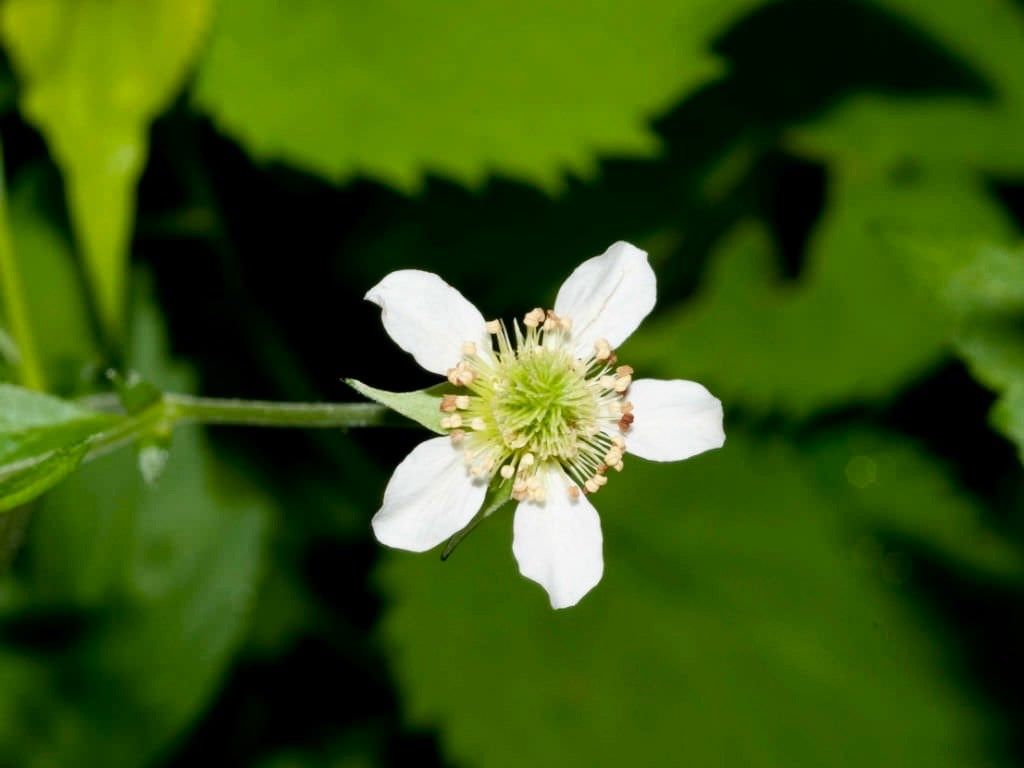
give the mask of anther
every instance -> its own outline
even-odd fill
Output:
[[[457,429],[450,432],[450,437],[453,444],[458,444],[462,442],[465,436],[465,432],[461,429]]]
[[[470,399],[468,395],[463,395],[453,396],[449,395],[445,397],[454,397],[454,404],[457,409],[461,410],[465,410],[469,408],[470,404]]]
[[[535,462],[535,458],[532,453],[525,453],[520,460],[520,468],[528,468],[532,466]]]
[[[584,483],[584,487],[587,492],[591,494],[596,493],[599,489],[600,486],[595,482],[594,478],[590,478]]]
[[[620,376],[632,376],[634,370],[631,366],[627,365],[620,365],[616,370],[616,374]]]
[[[465,362],[460,362],[453,368],[448,370],[447,375],[448,381],[455,386],[465,386],[471,383],[475,377],[473,373],[466,364]]]
[[[485,429],[485,424],[484,420],[480,417],[475,417],[470,421],[470,426],[473,430],[477,431],[481,431]]]
[[[614,390],[619,393],[625,392],[629,387],[631,383],[631,376],[626,375],[617,379],[614,386]]]
[[[492,335],[497,335],[500,333],[501,327],[500,321],[496,320],[491,320],[486,323],[485,326],[487,332]]]
[[[618,422],[618,426],[620,430],[624,432],[628,430],[631,426],[634,420],[634,417],[632,413],[625,413]]]
[[[617,379],[611,375],[604,375],[599,378],[598,382],[601,387],[606,390],[611,390],[615,388]]]
[[[457,407],[457,397],[453,395],[444,395],[441,400],[440,409],[442,412],[449,413],[454,412]]]
[[[579,488],[575,485],[570,485],[567,490],[569,498],[575,501],[581,496]]]
[[[467,356],[471,356],[476,355],[477,349],[476,344],[471,341],[465,341],[462,346],[462,351],[463,355]]]
[[[523,323],[528,328],[536,328],[545,320],[545,313],[543,309],[539,308],[535,308],[524,315]]]
[[[610,359],[612,355],[612,350],[609,343],[606,339],[602,338],[596,341],[594,346],[595,352],[594,356],[597,361],[606,361]]]
[[[513,465],[509,463],[502,466],[499,472],[502,478],[507,479],[512,478],[515,472]]]

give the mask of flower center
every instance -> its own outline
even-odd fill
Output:
[[[467,469],[474,477],[489,478],[497,471],[504,482],[512,482],[512,498],[542,502],[545,494],[542,472],[559,467],[574,483],[569,494],[594,493],[607,482],[607,468],[622,469],[624,441],[620,433],[628,431],[633,420],[632,405],[624,399],[634,372],[629,366],[615,366],[615,355],[606,341],[598,341],[589,359],[577,359],[571,345],[571,322],[549,310],[534,309],[523,318],[522,327],[514,322],[511,336],[504,324],[494,320],[487,324],[493,347],[482,354],[473,342],[464,343],[462,360],[448,372],[448,380],[466,393],[446,395],[441,402],[441,425],[456,443],[463,444]]]

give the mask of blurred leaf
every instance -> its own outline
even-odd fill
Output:
[[[9,0],[3,7],[0,23],[5,44],[24,88],[21,101],[26,116],[43,132],[65,177],[69,203],[102,320],[110,333],[119,333],[123,313],[125,269],[134,211],[134,188],[146,160],[148,123],[172,100],[203,37],[210,13],[210,0],[152,0],[142,3],[131,0]]]
[[[875,472],[867,478],[847,469],[865,450],[862,439],[844,447],[845,435],[818,450],[802,452],[777,439],[757,439],[734,427],[726,450],[681,464],[657,465],[635,461],[595,499],[602,511],[606,567],[604,580],[579,606],[563,613],[552,612],[537,586],[517,577],[511,550],[511,518],[498,515],[444,565],[431,558],[388,552],[379,576],[393,604],[383,624],[410,721],[414,726],[439,728],[448,758],[469,766],[565,765],[566,759],[584,765],[817,765],[825,754],[830,765],[987,765],[1003,754],[1012,733],[946,673],[960,662],[955,648],[908,604],[908,554],[871,535],[880,521],[904,520],[931,539],[945,539],[955,548],[969,547],[980,514],[966,499],[949,493],[942,471],[892,435],[876,435]]]
[[[429,430],[438,434],[448,434],[440,426],[442,396],[447,392],[448,387],[444,384],[424,390],[399,393],[377,389],[354,379],[345,379],[346,383],[361,394],[420,424]]]
[[[209,699],[246,630],[249,612],[263,568],[267,501],[213,453],[194,426],[178,432],[174,454],[157,486],[146,488],[131,455],[122,451],[87,466],[40,503],[19,573],[26,604],[36,611],[76,609],[85,631],[69,636],[64,646],[6,643],[0,653],[0,764],[33,767],[100,764],[113,767],[151,764],[195,717]],[[154,308],[141,302],[135,315],[131,363],[157,383],[188,389],[191,376],[167,362],[160,318]],[[0,614],[0,636],[32,619],[13,609]]]
[[[904,383],[921,374],[943,354],[950,330],[949,316],[908,270],[904,259],[884,235],[893,230],[968,233],[1003,235],[1012,227],[974,181],[938,173],[901,183],[861,172],[839,170],[829,193],[830,209],[814,233],[799,282],[785,282],[776,277],[771,245],[761,229],[751,226],[742,227],[720,247],[700,294],[690,303],[652,318],[629,342],[623,357],[643,373],[694,379],[706,384],[725,402],[759,410],[777,410],[800,418],[828,406],[892,397]]]
[[[36,498],[61,481],[77,468],[87,452],[87,444],[83,442],[69,447],[50,452],[33,461],[17,463],[0,469],[0,513],[5,513]],[[6,543],[0,540],[0,545]]]
[[[55,178],[39,167],[31,167],[17,176],[10,188],[10,216],[12,233],[32,329],[45,370],[47,379],[55,393],[76,394],[87,379],[83,371],[98,360],[99,352],[90,322],[88,304],[70,246],[61,230],[55,223],[55,214],[50,210],[55,197],[59,200],[59,189]]]
[[[67,401],[7,384],[0,384],[0,468],[19,461],[35,459],[44,454],[76,444],[116,422],[117,417],[87,410]]]
[[[418,188],[425,173],[442,173],[463,182],[478,183],[490,172],[554,186],[561,185],[563,171],[591,174],[596,153],[653,154],[659,146],[647,123],[689,91],[719,72],[719,67],[707,49],[708,39],[756,0],[618,3],[608,2],[516,3],[492,0],[439,7],[392,3],[355,5],[324,0],[223,0],[197,84],[197,102],[258,158],[281,160],[340,181],[361,173],[407,189]]]
[[[875,4],[907,20],[986,79],[993,94],[987,99],[949,98],[928,91],[917,98],[892,98],[869,93],[855,96],[839,108],[792,132],[791,145],[811,154],[832,157],[859,169],[887,167],[917,161],[940,167],[968,167],[989,172],[1024,173],[1024,145],[1019,138],[1024,130],[1024,69],[1021,65],[1020,41],[1024,35],[1024,13],[1016,0],[987,0],[982,11],[977,5],[956,0],[874,0]]]
[[[992,424],[1016,443],[1021,458],[1024,462],[1024,247],[1009,249],[987,244],[956,239],[945,241],[933,239],[902,239],[903,253],[916,270],[920,280],[932,290],[937,300],[953,318],[954,324],[950,335],[953,348],[979,382],[1001,395],[991,414]]]

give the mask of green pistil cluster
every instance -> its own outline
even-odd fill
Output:
[[[595,492],[607,482],[607,469],[621,470],[624,439],[613,431],[627,432],[633,420],[631,405],[624,399],[633,373],[627,365],[612,369],[616,358],[607,343],[599,340],[590,359],[578,360],[571,351],[571,321],[536,308],[524,317],[525,333],[516,322],[511,338],[504,324],[494,321],[487,325],[494,342],[491,349],[481,353],[473,342],[464,343],[462,360],[448,374],[449,381],[466,393],[446,396],[441,403],[441,423],[455,442],[463,445],[468,472],[475,477],[490,478],[497,471],[504,482],[511,482],[513,498],[543,502],[545,495],[545,470],[559,468],[575,482],[569,493]]]

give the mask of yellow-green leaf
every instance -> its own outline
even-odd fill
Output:
[[[135,186],[146,160],[148,124],[173,98],[205,34],[211,10],[210,0],[9,0],[1,7],[0,32],[22,84],[21,108],[45,136],[64,175],[70,210],[101,315],[109,332],[118,333],[121,322],[126,261],[133,219]]]

